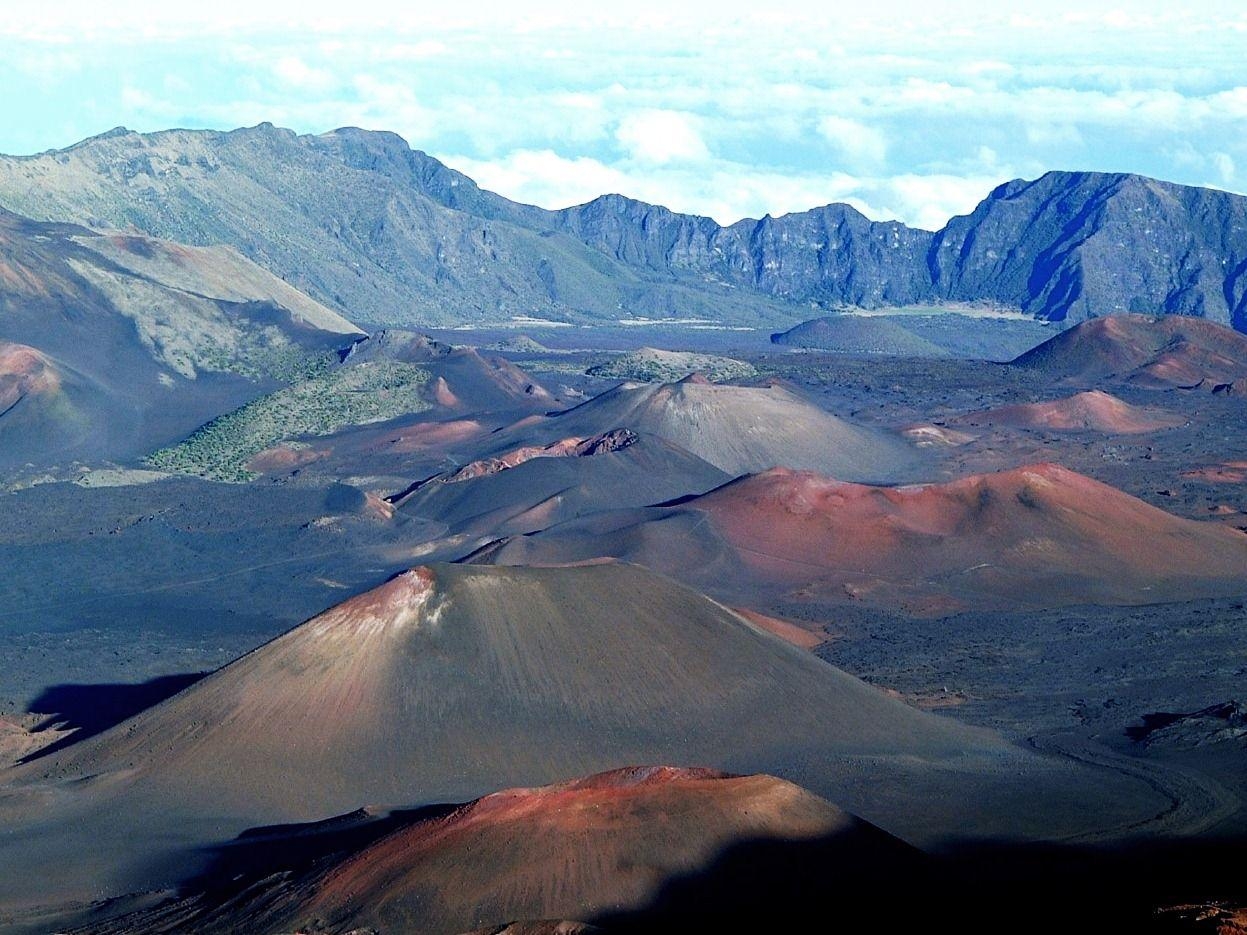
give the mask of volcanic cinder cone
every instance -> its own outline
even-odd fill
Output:
[[[677,506],[618,511],[556,526],[537,536],[506,540],[481,558],[498,563],[543,564],[619,557],[671,574],[730,599],[757,588],[863,600],[924,613],[961,607],[1056,606],[1079,603],[1138,604],[1240,594],[1247,579],[1247,537],[1221,525],[1178,518],[1100,482],[1050,463],[942,483],[891,488],[845,483],[810,473],[778,469],[745,477]]]
[[[200,891],[155,913],[136,913],[91,930],[97,933],[140,935],[180,928],[202,933],[302,931],[311,924],[326,932],[368,929],[384,932],[458,933],[513,920],[635,918],[657,924],[707,925],[806,917],[834,902],[834,917],[847,921],[875,911],[882,888],[921,882],[926,863],[919,852],[793,784],[763,775],[736,777],[707,770],[652,767],[622,769],[546,787],[513,789],[483,797],[444,816],[398,820],[400,826],[379,839],[302,870],[271,874],[244,887],[207,879]]]
[[[1057,431],[1092,431],[1110,434],[1144,434],[1180,425],[1182,420],[1165,413],[1131,405],[1110,394],[1097,390],[1084,392],[1056,400],[1007,406],[968,414],[955,420],[958,424],[1035,428]]]
[[[731,475],[762,470],[775,466],[816,470],[859,481],[889,481],[909,475],[919,459],[913,448],[897,436],[836,417],[781,386],[749,387],[714,384],[691,377],[677,383],[657,384],[625,383],[526,431],[586,436],[622,427],[657,436],[683,448]]]
[[[1130,382],[1140,386],[1158,388],[1202,386],[1211,389],[1247,376],[1247,336],[1205,319],[1169,315],[1157,317],[1123,313],[1085,321],[1018,357],[1013,364],[1040,371],[1051,378],[1089,386],[1106,379]]]
[[[527,446],[474,462],[417,484],[396,501],[405,514],[446,523],[450,529],[490,538],[536,531],[559,522],[598,511],[651,504],[713,489],[731,477],[677,446],[653,436],[639,436],[626,428],[586,438],[561,439],[545,446]]]
[[[1041,835],[1127,821],[1159,809],[1154,791],[1132,778],[1111,783],[1074,765],[1044,761],[988,731],[915,710],[776,637],[708,598],[639,567],[611,564],[569,569],[441,565],[414,569],[303,624],[165,701],[101,734],[40,756],[0,777],[0,912],[178,885],[203,865],[204,848],[259,825],[320,819],[368,804],[381,809],[466,801],[499,788],[540,785],[636,763],[690,763],[736,773],[768,772],[794,782],[913,842],[974,833]],[[18,870],[32,863],[60,868],[54,881],[32,881]]]

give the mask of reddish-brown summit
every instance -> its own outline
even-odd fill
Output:
[[[1038,464],[998,473],[971,476],[947,483],[886,487],[841,482],[815,473],[775,469],[742,478],[679,505],[604,514],[555,527],[536,536],[511,538],[488,555],[493,563],[535,564],[573,561],[607,555],[647,565],[733,601],[756,600],[762,594],[862,600],[925,615],[967,608],[1056,606],[1081,603],[1138,604],[1237,594],[1247,576],[1247,537],[1217,524],[1179,518],[1104,484],[1054,464]]]
[[[813,474],[775,470],[730,484],[696,501],[697,509],[705,510],[722,536],[737,547],[743,564],[766,578],[804,584],[812,580],[844,587],[851,594],[888,602],[915,587],[971,600],[970,594],[1038,605],[1081,602],[1146,603],[1240,587],[1247,570],[1247,538],[1218,526],[1179,518],[1092,479],[1053,464],[1039,464],[994,474],[972,476],[949,483],[889,488],[842,483]]]
[[[1196,387],[1213,390],[1247,376],[1247,336],[1205,319],[1170,315],[1156,317],[1133,314],[1119,314],[1088,320],[1062,333],[1017,358],[1013,364],[1042,371],[1053,378],[1087,384],[1110,378],[1149,388]]]
[[[1039,428],[1057,431],[1093,431],[1111,434],[1142,434],[1174,427],[1182,421],[1168,414],[1130,405],[1110,394],[1095,389],[1057,400],[1007,406],[968,414],[956,420],[959,424],[978,426],[1002,426],[1022,428]]]
[[[0,342],[0,414],[6,413],[27,397],[53,396],[61,389],[61,379],[54,366],[47,356],[35,349],[25,345],[5,342]]]
[[[659,767],[621,769],[544,787],[514,789],[485,796],[439,818],[414,820],[370,845],[298,876],[274,874],[233,899],[190,899],[159,912],[120,919],[107,931],[137,934],[183,927],[202,933],[257,931],[356,931],[458,933],[520,919],[591,919],[649,912],[655,922],[668,923],[693,910],[703,922],[745,907],[769,906],[771,913],[807,910],[830,899],[849,911],[859,911],[871,898],[870,887],[920,869],[922,857],[907,845],[797,786],[766,775],[734,776],[711,770]],[[755,847],[767,842],[751,860],[744,880],[715,866],[733,848]],[[685,879],[702,881],[683,901],[671,895],[671,886]],[[810,901],[806,906],[771,906],[778,884],[785,898]]]

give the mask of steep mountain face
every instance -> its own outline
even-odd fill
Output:
[[[359,321],[390,325],[490,321],[528,315],[575,321],[613,320],[625,315],[702,317],[757,324],[794,324],[808,308],[986,302],[1023,310],[1045,319],[1074,321],[1124,311],[1199,315],[1247,331],[1247,197],[1118,174],[1056,172],[999,187],[970,215],[954,219],[938,234],[868,219],[847,205],[834,204],[777,218],[747,219],[728,226],[613,194],[557,212],[519,204],[488,191],[392,134],[348,128],[305,136],[263,124],[229,132],[174,130],[142,135],[119,128],[66,149],[28,157],[0,157],[0,205],[39,218],[138,230],[191,244],[229,244],[299,288]]]
[[[1038,318],[1078,321],[1119,312],[1163,313],[1199,316],[1247,331],[1247,198],[1212,190],[1183,186],[1125,174],[1050,172],[1034,182],[1012,181],[998,188],[968,216],[952,219],[931,245],[930,267],[938,296],[955,301],[989,300],[1034,313]]]
[[[908,304],[929,298],[930,284],[922,263],[934,235],[896,222],[873,222],[848,205],[834,204],[777,218],[745,219],[725,228],[708,218],[684,215],[615,194],[558,213],[565,229],[588,244],[631,267],[674,276],[689,276],[748,289],[788,301],[825,306],[849,305],[871,307]]]

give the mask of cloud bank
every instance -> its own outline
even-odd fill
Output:
[[[230,128],[267,120],[307,133],[348,125],[391,130],[508,197],[558,208],[613,190],[726,222],[845,200],[872,216],[933,228],[972,208],[996,183],[1057,168],[1138,172],[1181,182],[1247,191],[1247,84],[1240,69],[1247,15],[1223,3],[1049,3],[1040,16],[1028,5],[880,0],[865,12],[793,7],[770,13],[742,3],[640,4],[602,12],[548,0],[517,6],[486,3],[445,10],[382,2],[346,9],[339,3],[219,3],[154,11],[149,4],[23,4],[0,21],[0,79],[7,90],[0,151],[22,153],[63,146],[117,124],[150,131],[171,126]]]

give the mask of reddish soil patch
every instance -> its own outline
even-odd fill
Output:
[[[804,649],[814,649],[826,641],[825,636],[805,629],[788,621],[765,615],[743,608],[734,608],[738,614],[760,628],[794,645]]]
[[[1187,387],[1211,390],[1247,376],[1247,337],[1221,325],[1203,319],[1172,315],[1155,317],[1133,314],[1122,314],[1093,319],[1071,328],[1018,358],[1015,364],[1041,370],[1055,378],[1091,382],[1110,377],[1153,388]]]
[[[1205,482],[1237,484],[1247,482],[1247,460],[1234,460],[1211,466],[1189,470],[1181,473],[1181,477]]]
[[[282,473],[294,470],[327,457],[330,451],[323,448],[306,447],[298,448],[286,445],[279,445],[254,455],[246,464],[246,469],[253,472],[263,474]]]

